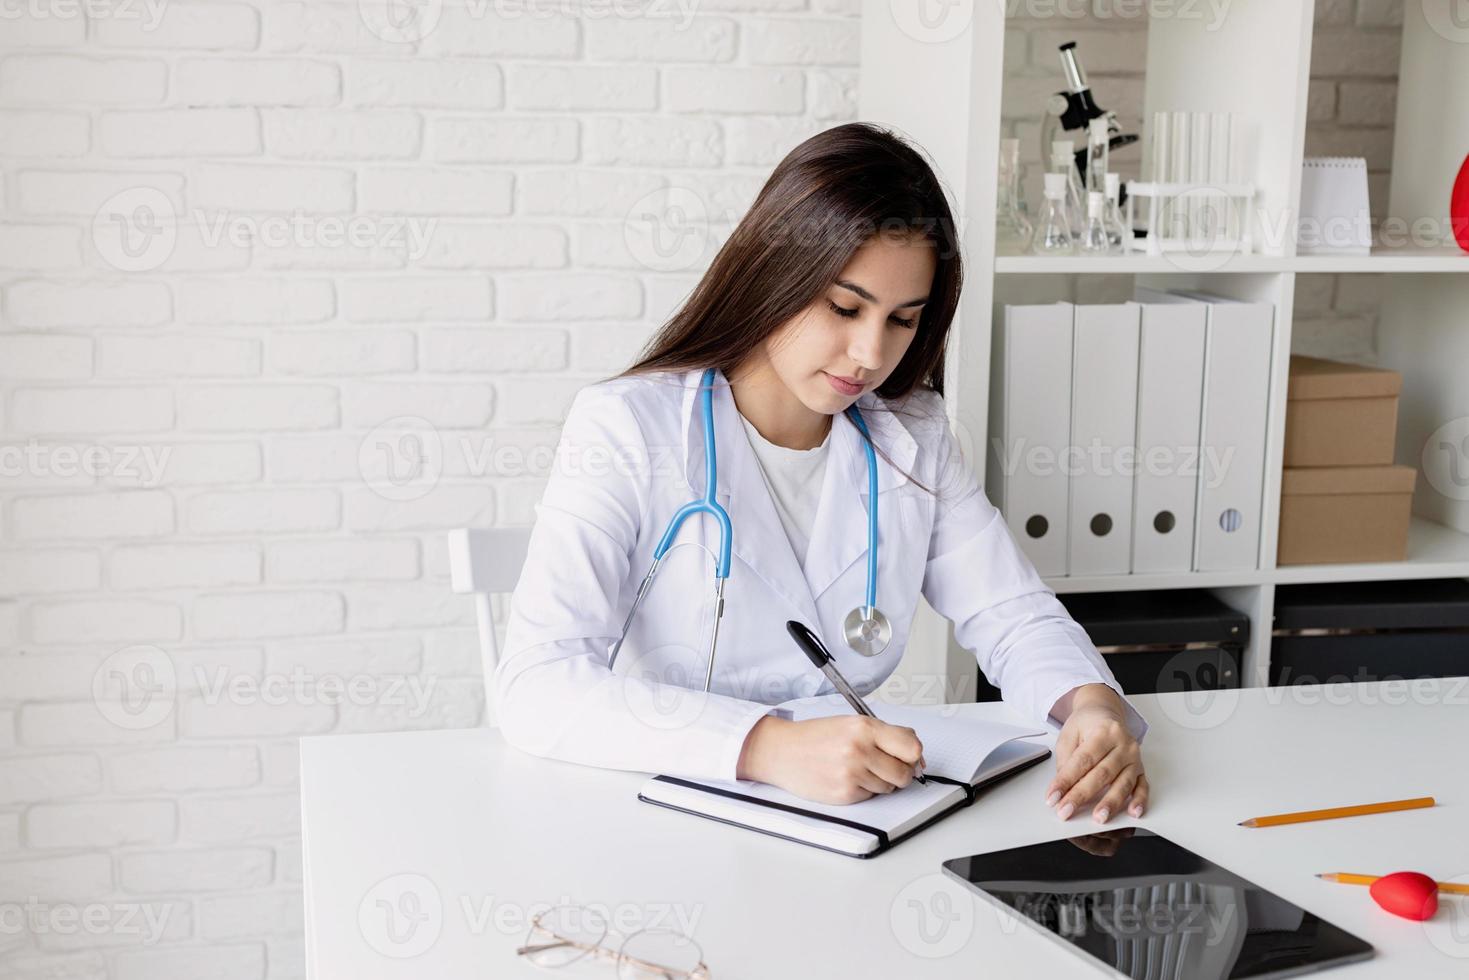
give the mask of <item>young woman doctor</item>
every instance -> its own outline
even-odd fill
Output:
[[[865,695],[892,673],[901,658],[920,594],[954,625],[956,637],[1007,701],[1030,721],[1061,724],[1047,801],[1063,821],[1088,804],[1098,823],[1124,811],[1141,816],[1149,795],[1138,743],[1146,729],[1087,636],[1034,571],[962,458],[942,407],[945,340],[960,295],[961,271],[953,220],[935,174],[913,147],[882,129],[855,123],[832,128],[803,142],[780,163],[686,302],[623,376],[582,389],[569,411],[510,611],[504,655],[492,683],[506,740],[531,753],[591,765],[709,779],[754,779],[824,803],[848,803],[906,786],[925,761],[914,730],[854,714],[796,722],[772,713],[779,701],[832,690],[787,633],[785,622],[798,619],[821,637],[840,671]],[[732,536],[721,618],[713,581],[722,545],[720,521],[707,512],[690,514],[631,620],[630,613],[671,516],[686,504],[706,498],[708,419],[718,468],[712,498],[727,511]],[[875,600],[891,630],[887,643],[848,645],[843,625],[855,608],[868,608],[869,509],[878,516]],[[876,472],[876,500],[870,495],[869,443]],[[718,628],[711,672],[708,635]]]

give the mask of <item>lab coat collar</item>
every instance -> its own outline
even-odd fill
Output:
[[[732,551],[796,608],[814,629],[819,622],[815,600],[867,551],[868,468],[861,434],[845,415],[834,418],[823,486],[803,572],[788,541],[724,375],[716,371],[713,396],[718,471],[716,496],[732,517]],[[905,483],[916,458],[917,444],[908,429],[869,391],[856,402],[878,451],[877,466],[880,495]],[[692,497],[702,496],[704,486],[704,456],[700,394],[701,370],[692,370],[683,377],[684,478]],[[752,521],[765,531],[759,536],[741,532],[742,522]],[[879,555],[884,535],[898,532],[879,523]],[[861,590],[852,596],[852,606],[860,605],[865,597]],[[780,542],[774,547],[758,547],[759,540]],[[879,606],[884,592],[879,584]]]

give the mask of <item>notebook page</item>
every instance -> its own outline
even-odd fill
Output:
[[[973,783],[985,760],[999,748],[1014,739],[1047,734],[1045,730],[965,716],[945,706],[902,706],[867,700],[868,705],[879,718],[887,723],[913,728],[923,745],[926,772]],[[838,693],[784,702],[781,707],[789,711],[793,721],[851,713],[852,709]]]

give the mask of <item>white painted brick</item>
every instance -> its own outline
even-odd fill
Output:
[[[111,461],[104,448],[92,443],[83,443],[62,438],[38,438],[34,436],[17,437],[0,442],[0,458],[3,462],[4,474],[3,486],[9,491],[29,493],[43,490],[84,490],[96,488],[99,471],[104,471]]]
[[[736,21],[727,18],[693,17],[686,21],[682,18],[645,16],[633,18],[611,17],[585,20],[585,55],[592,61],[633,61],[660,64],[682,62],[730,62],[735,56],[737,33]],[[769,22],[753,32],[753,37],[757,39],[767,31],[788,25],[778,22]],[[769,50],[773,45],[763,46],[755,39],[753,50]]]
[[[45,603],[32,606],[32,634],[38,643],[83,643],[178,639],[182,634],[182,617],[179,608],[172,603],[138,599],[126,600],[100,599]]]
[[[7,980],[29,980],[42,975],[49,980],[110,980],[107,963],[102,953],[94,950],[84,952],[64,953],[41,953],[31,954],[20,950],[0,962],[0,976]]]
[[[546,64],[512,64],[507,76],[507,107],[514,109],[548,109],[558,111],[581,109],[653,110],[658,104],[658,72],[651,68],[569,66],[565,67]]]
[[[497,382],[501,408],[498,423],[504,425],[560,424],[564,421],[572,400],[586,382],[576,379],[558,379],[508,378]]]
[[[859,77],[856,71],[834,69],[818,70],[807,72],[809,109],[811,116],[818,120],[848,120],[856,117]]]
[[[300,779],[299,774],[300,767],[299,760],[300,753],[299,740],[292,739],[288,741],[267,741],[260,744],[263,766],[263,784],[269,786],[299,792]]]
[[[351,630],[377,630],[407,628],[432,628],[446,626],[469,626],[475,624],[475,611],[470,597],[453,593],[438,586],[412,585],[374,586],[351,585],[347,587],[348,603],[348,625]],[[343,704],[341,709],[344,715],[350,705]]]
[[[108,582],[111,589],[129,591],[166,589],[184,587],[216,587],[257,584],[261,581],[262,558],[259,546],[254,544],[152,544],[117,547],[111,550],[108,559]]]
[[[374,212],[470,215],[504,215],[511,211],[513,177],[508,173],[489,171],[430,169],[418,167],[368,167],[363,168],[359,183],[363,209]]]
[[[40,945],[58,958],[72,951],[92,950],[107,947],[150,947],[156,944],[171,944],[186,941],[194,935],[193,901],[185,899],[150,899],[137,903],[137,914],[128,922],[120,913],[111,920],[118,927],[100,930],[82,929],[50,932],[39,937]],[[120,903],[111,905],[115,910]]]
[[[461,371],[492,372],[550,371],[565,369],[567,364],[568,334],[563,330],[540,328],[445,328],[427,330],[424,335],[425,367],[432,371],[454,372]]]
[[[1147,25],[1145,19],[1138,19],[1130,29],[1097,30],[1049,29],[1029,32],[1031,63],[1054,74],[1057,91],[1061,88],[1061,62],[1058,49],[1060,44],[1074,40],[1078,46],[1077,53],[1088,75],[1116,73],[1141,73],[1144,67]]]
[[[417,156],[421,142],[421,122],[417,113],[401,110],[380,109],[356,111],[327,109],[275,109],[264,112],[265,141],[273,156],[289,159],[405,159]]]
[[[187,797],[180,802],[179,835],[182,841],[204,843],[230,843],[265,837],[300,836],[300,797],[295,793],[263,795],[256,794],[225,797]]]
[[[270,937],[266,939],[268,969],[271,980],[306,980],[304,969],[306,958],[303,937]]]
[[[340,500],[335,489],[293,489],[279,488],[266,490],[208,491],[189,498],[185,503],[186,525],[190,531],[200,534],[265,534],[332,530],[340,525]]]
[[[277,874],[277,881],[283,883],[291,883],[299,885],[304,881],[304,865],[301,841],[297,839],[276,844],[275,851]]]
[[[26,813],[25,836],[28,846],[36,848],[106,848],[136,844],[166,844],[172,842],[178,830],[179,821],[175,803],[165,800],[44,804],[31,807]]]
[[[425,277],[398,277],[342,280],[339,285],[341,314],[346,320],[358,322],[405,321],[433,319],[446,320],[483,320],[492,316],[492,297],[490,280],[487,276]]]
[[[584,155],[586,162],[595,165],[617,165],[714,167],[719,165],[724,155],[723,133],[718,123],[711,120],[674,117],[593,117],[587,123],[587,144]]]
[[[462,224],[438,221],[424,256],[415,265],[424,269],[460,269],[561,268],[567,265],[567,232],[560,227],[514,223]]]
[[[343,407],[346,424],[351,428],[370,429],[401,416],[416,416],[437,427],[456,428],[478,428],[488,423],[494,408],[494,388],[484,384],[465,384],[384,382],[380,383],[348,383],[344,389]]]
[[[517,176],[517,212],[534,215],[554,215],[624,219],[632,206],[641,199],[667,183],[664,177],[651,173],[574,170],[540,170],[526,172]]]
[[[22,4],[6,8],[7,12],[6,30],[0,37],[0,50],[12,48],[18,49],[81,46],[85,41],[85,22],[81,16],[56,16],[60,11],[44,5],[26,5]]]
[[[575,161],[579,154],[579,125],[578,120],[563,118],[512,117],[492,118],[458,118],[450,117],[430,121],[427,142],[430,157],[441,162],[546,163],[567,163]]]
[[[184,700],[182,707],[182,734],[190,738],[251,738],[293,736],[324,733],[331,730],[336,722],[336,707],[321,702],[301,703],[291,700],[269,703],[259,700],[232,699],[227,689],[222,698],[215,703],[209,703],[199,698]]]
[[[368,488],[346,491],[346,526],[351,532],[435,529],[447,530],[465,526],[488,526],[494,522],[494,490],[488,486],[460,486],[441,483],[420,498],[403,501],[387,499]]]
[[[1294,296],[1294,309],[1299,312],[1317,312],[1331,309],[1334,289],[1338,277],[1334,275],[1318,274],[1300,274],[1295,277]]]
[[[0,227],[0,266],[13,271],[52,271],[78,269],[83,263],[80,230],[71,227],[35,224],[27,225],[8,223]],[[0,133],[6,124],[4,120],[0,120]],[[1,148],[0,155],[7,155]]]
[[[191,611],[191,624],[197,637],[209,639],[226,639],[317,634],[339,632],[345,619],[342,597],[333,592],[260,592],[200,596],[194,600]]]
[[[20,813],[0,813],[0,855],[7,857],[14,857],[20,848]]]
[[[84,155],[90,147],[89,120],[85,113],[49,111],[5,109],[0,111],[0,155],[8,157],[72,157]]]
[[[262,279],[258,278],[226,279],[189,279],[178,285],[179,317],[190,324],[253,323],[265,324],[318,322],[330,318],[334,308],[333,285],[328,279]]]
[[[325,330],[273,332],[270,342],[270,360],[272,371],[283,374],[335,376],[413,371],[416,363],[417,338],[412,332],[403,330],[354,329],[334,328]]]
[[[425,704],[413,697],[400,698],[402,703],[384,704],[343,704],[338,730],[343,733],[397,731],[477,727],[483,714],[485,685],[481,678],[442,678],[436,680]]]
[[[1353,19],[1353,8],[1357,0],[1318,0],[1314,7],[1314,21],[1316,25],[1339,25],[1350,24]]]
[[[1403,25],[1404,5],[1403,0],[1357,0],[1357,12],[1356,21],[1358,25],[1369,27],[1399,27]]]
[[[108,388],[83,388],[18,389],[13,395],[10,426],[31,433],[78,433],[152,431],[169,428],[174,422],[173,394],[169,389],[148,387]]]
[[[96,551],[68,549],[17,551],[13,546],[0,553],[0,593],[15,595],[60,592],[74,592],[96,589],[100,584],[100,558]]]
[[[1335,306],[1338,311],[1353,312],[1376,312],[1381,306],[1383,291],[1381,282],[1376,277],[1343,275],[1336,277],[1337,283]]]
[[[170,294],[167,285],[156,282],[37,281],[23,281],[10,286],[7,292],[10,321],[21,327],[49,328],[58,327],[121,327],[159,325],[168,321],[172,314]]]
[[[260,783],[262,769],[258,751],[253,745],[213,747],[183,746],[121,753],[110,757],[107,762],[112,790],[121,793],[178,793],[200,790],[238,789]]]
[[[1336,115],[1337,101],[1337,86],[1335,82],[1319,79],[1312,79],[1309,85],[1307,101],[1307,119],[1310,124],[1316,124],[1328,121]]]
[[[741,116],[727,119],[724,123],[727,136],[726,162],[732,165],[772,168],[801,142],[826,128],[812,120],[799,117],[775,117]]]
[[[1391,77],[1397,75],[1400,52],[1400,36],[1395,32],[1371,32],[1351,30],[1320,30],[1315,33],[1311,47],[1310,76]]]
[[[253,109],[186,108],[136,111],[115,111],[102,113],[99,120],[99,140],[103,153],[113,157],[158,158],[256,155],[262,150],[260,120]]]
[[[636,277],[623,274],[580,273],[548,276],[504,276],[500,278],[500,317],[507,320],[554,321],[597,319],[627,319],[639,317],[643,313],[642,288]]]
[[[786,20],[768,19],[746,36],[745,53],[751,65],[859,65],[859,23],[829,20]]]
[[[156,893],[214,891],[259,887],[269,882],[273,865],[273,854],[269,849],[258,847],[178,850],[124,854],[118,857],[118,873],[120,884],[125,891],[144,894]],[[211,974],[225,958],[218,946],[210,949]],[[129,976],[157,976],[153,974],[125,973]]]
[[[423,659],[423,672],[426,676],[439,677],[461,676],[466,677],[482,677],[483,666],[482,653],[478,632],[473,630],[436,630],[426,635]]]
[[[262,892],[247,894],[211,896],[199,899],[200,937],[209,942],[264,936],[292,936],[303,932],[304,912],[301,894],[293,892]]]
[[[135,491],[17,498],[12,502],[9,527],[12,539],[21,540],[115,538],[152,538],[172,532],[174,525],[172,498],[164,491],[141,490]]]
[[[5,900],[26,901],[31,898],[47,900],[75,900],[81,897],[107,894],[113,883],[110,858],[105,854],[97,853],[0,862],[0,889]],[[18,974],[17,976],[45,976],[49,974]]]
[[[1339,84],[1340,96],[1338,111],[1339,122],[1345,125],[1392,126],[1395,120],[1397,97],[1397,87],[1395,82],[1360,82],[1345,80]]]
[[[372,676],[417,674],[422,666],[419,639],[411,634],[385,636],[319,640],[286,640],[271,645],[267,652],[267,669],[272,673],[286,676],[298,671],[317,676],[350,677],[363,674]],[[296,769],[297,748],[292,742],[289,746],[290,765],[268,756],[265,767]],[[431,633],[424,637],[429,643],[436,634]]]
[[[30,380],[71,380],[90,377],[92,368],[92,342],[89,338],[57,335],[47,336],[13,334],[0,337],[0,376]]]
[[[213,164],[200,164],[191,183],[194,204],[207,209],[302,213],[311,216],[352,211],[354,196],[353,175],[351,170],[325,167]]]
[[[325,106],[337,104],[340,99],[342,86],[340,68],[327,62],[298,59],[250,59],[186,58],[179,61],[174,68],[173,101],[179,104],[197,106]]]
[[[856,17],[860,15],[861,4],[862,0],[813,0],[812,9],[818,12],[843,16]]]
[[[167,82],[167,65],[161,60],[142,58],[93,58],[54,54],[10,55],[0,62],[0,90],[10,105],[68,105],[92,106],[156,104],[164,98]]]
[[[359,454],[364,439],[360,436],[321,435],[317,436],[286,436],[270,440],[266,448],[268,469],[275,483],[312,483],[354,481],[363,479]]]
[[[110,472],[103,482],[108,486],[125,487],[180,486],[218,484],[236,485],[259,481],[262,471],[260,447],[252,443],[232,442],[168,442],[154,444],[150,447],[163,464],[161,474],[154,483],[154,475],[146,467],[147,460],[140,460],[132,477],[120,472]]]
[[[159,273],[195,273],[241,271],[250,265],[251,244],[248,240],[240,241],[232,240],[227,229],[220,224],[220,215],[197,212],[182,216],[182,222],[175,223],[176,237],[173,246],[155,271]],[[106,260],[96,257],[93,264],[107,264]]]
[[[677,310],[691,295],[699,280],[698,275],[650,275],[646,280],[648,319],[657,322],[663,322]]]
[[[269,546],[266,560],[267,576],[270,581],[285,583],[382,580],[397,581],[416,579],[419,572],[417,541],[410,540],[378,540],[358,538],[347,540],[289,541]]]
[[[802,109],[804,90],[802,72],[798,69],[744,68],[732,67],[669,67],[662,71],[664,106],[676,112],[757,113],[799,113]]]
[[[223,338],[166,335],[142,337],[101,337],[97,349],[98,375],[104,378],[237,377],[259,375],[261,367],[261,345],[259,340],[248,338]]]
[[[619,324],[590,323],[580,325],[574,334],[571,363],[572,370],[606,375],[618,372],[632,364],[651,336],[652,328],[643,324],[625,325]]]
[[[256,432],[260,431],[328,428],[337,424],[337,389],[328,385],[282,384],[278,385],[238,385],[185,389],[179,394],[181,427],[197,430]]]
[[[470,109],[480,113],[503,109],[504,95],[503,72],[498,64],[470,61],[430,61],[422,59],[355,59],[350,66],[347,77],[347,90],[350,101],[356,105],[389,106],[414,106]]]
[[[101,765],[95,756],[76,754],[11,757],[0,759],[0,805],[6,806],[94,794],[102,790]]]
[[[259,43],[259,15],[253,7],[236,3],[168,3],[155,23],[153,17],[108,17],[94,21],[94,40],[106,47],[252,51]]]
[[[352,4],[278,2],[271,5],[266,21],[264,45],[267,50],[287,52],[307,51],[352,54],[412,55],[411,46],[379,37],[367,26],[366,13]]]
[[[52,747],[104,746],[171,742],[175,739],[176,713],[171,712],[159,722],[147,727],[125,727],[115,724],[101,712],[96,702],[78,702],[34,703],[21,706],[18,719],[20,742],[27,746]]]
[[[1387,129],[1353,129],[1308,127],[1306,133],[1305,156],[1357,156],[1365,158],[1369,171],[1380,171],[1390,167],[1392,154],[1392,131]]]
[[[447,55],[463,55],[491,58],[539,59],[574,58],[578,55],[579,17],[547,13],[557,8],[546,7],[526,13],[520,6],[509,4],[494,4],[474,6],[444,4],[438,26],[420,42],[419,60],[438,60]]]
[[[545,480],[516,480],[506,482],[501,491],[501,520],[507,524],[529,525],[534,523],[537,517],[535,507],[544,494]]]
[[[126,191],[133,191],[140,188],[161,193],[168,199],[175,215],[182,213],[183,178],[175,173],[74,171],[64,172],[40,171],[24,171],[17,175],[19,211],[28,214],[84,215],[90,221],[112,197]]]
[[[263,980],[266,974],[265,948],[259,944],[236,944],[232,945],[181,945],[120,952],[114,960],[113,980],[201,980],[206,977],[210,980]]]
[[[0,643],[14,645],[18,643],[20,635],[18,605],[15,601],[0,600]],[[0,744],[4,744],[4,738],[0,736]]]
[[[6,678],[6,697],[15,701],[48,700],[62,700],[91,692],[93,680],[104,659],[101,653],[48,652],[44,653],[25,652],[17,656],[0,655],[0,675]]]

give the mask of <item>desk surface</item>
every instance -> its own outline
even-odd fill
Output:
[[[852,859],[638,802],[642,774],[591,769],[532,757],[511,748],[491,729],[303,738],[302,779],[308,976],[321,980],[546,975],[514,956],[530,916],[548,904],[593,903],[623,928],[689,923],[714,977],[869,976],[1096,976],[1105,974],[1023,924],[1004,917],[939,871],[947,858],[1075,835],[1099,828],[1085,814],[1061,824],[1042,799],[1055,765],[1051,759],[992,788],[979,801],[872,860]],[[1351,979],[1469,975],[1469,898],[1443,895],[1436,919],[1419,924],[1381,912],[1363,888],[1320,881],[1315,872],[1419,870],[1441,880],[1468,881],[1469,682],[1447,680],[1259,689],[1203,695],[1167,694],[1132,699],[1152,727],[1143,749],[1154,797],[1142,820],[1112,819],[1107,829],[1136,824],[1158,832],[1370,941],[1378,955],[1329,974]],[[1438,798],[1432,809],[1263,829],[1240,828],[1236,822],[1254,815],[1427,795]],[[616,977],[609,964],[594,970],[578,964],[558,975]],[[957,707],[978,716],[1004,716],[1000,703]]]

